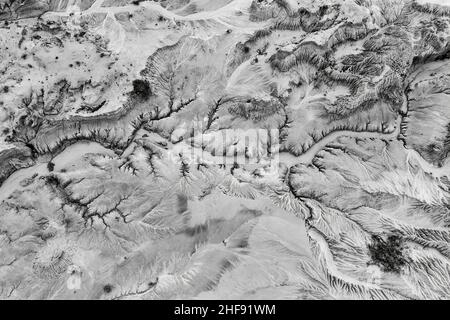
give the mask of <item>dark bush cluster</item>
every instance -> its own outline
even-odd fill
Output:
[[[382,237],[373,234],[372,239],[372,243],[368,245],[369,252],[372,260],[372,263],[381,267],[383,271],[388,272],[392,272],[399,273],[402,267],[406,264],[406,260],[403,254],[403,241],[399,236],[393,235],[388,236],[385,241]]]
[[[151,91],[149,81],[137,79],[132,81],[133,89],[132,94],[144,100],[149,98],[151,94]]]

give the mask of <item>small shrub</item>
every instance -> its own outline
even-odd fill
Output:
[[[54,163],[50,161],[49,163],[48,161],[47,167],[50,172],[52,172],[54,169],[55,165]]]
[[[150,97],[151,93],[150,85],[148,81],[144,80],[136,79],[137,80],[133,80],[132,85],[133,83],[133,89],[132,94],[142,99],[147,99]]]

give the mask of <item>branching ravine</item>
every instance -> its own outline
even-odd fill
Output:
[[[141,129],[146,129],[152,132],[152,123],[161,120],[170,118],[174,114],[181,111],[190,104],[196,100],[197,96],[194,96],[185,101],[181,100],[178,106],[173,107],[173,103],[169,103],[168,107],[165,111],[161,110],[158,106],[155,106],[153,110],[147,113],[139,115],[139,117],[132,122],[133,130],[126,143],[122,150],[121,156],[125,152],[130,145],[134,142],[136,137],[138,133]]]
[[[369,138],[390,139],[397,139],[400,131],[400,125],[402,118],[401,116],[398,116],[393,130],[387,133],[383,133],[378,131],[351,131],[347,130],[335,131],[328,134],[319,140],[313,145],[303,153],[299,155],[293,155],[297,158],[295,159],[296,164],[310,164],[318,153],[330,143],[335,140],[341,137]]]
[[[144,295],[150,292],[155,289],[155,285],[156,286],[158,282],[158,277],[155,282],[149,282],[148,284],[148,288],[141,290],[134,290],[136,291],[131,290],[123,292],[122,292],[118,295],[110,299],[113,300],[119,300],[130,297],[134,297]]]
[[[45,178],[46,183],[51,189],[60,199],[62,203],[61,205],[62,209],[67,205],[75,208],[75,210],[79,212],[84,220],[85,228],[90,221],[90,226],[93,227],[94,222],[94,218],[100,219],[106,228],[110,228],[110,226],[105,219],[108,215],[117,214],[121,218],[124,223],[128,223],[127,218],[129,214],[122,211],[119,207],[123,202],[129,199],[131,195],[125,195],[119,198],[117,202],[108,209],[104,211],[100,211],[97,209],[92,209],[91,205],[104,194],[101,190],[95,195],[88,197],[83,196],[79,198],[74,198],[72,192],[67,189],[73,183],[79,183],[80,181],[75,182],[71,180],[62,183],[59,178],[54,175],[50,175]]]

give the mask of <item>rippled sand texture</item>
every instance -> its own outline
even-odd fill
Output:
[[[445,1],[373,0],[183,0],[140,1],[120,0],[0,0],[0,299],[450,299],[450,4]]]

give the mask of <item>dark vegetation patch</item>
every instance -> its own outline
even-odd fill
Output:
[[[445,163],[450,153],[450,123],[448,123],[446,127],[447,131],[446,136],[437,138],[436,141],[430,143],[426,145],[420,147],[418,150],[424,157],[428,161],[441,168]]]
[[[105,293],[110,293],[112,291],[113,287],[113,286],[109,284],[105,284],[107,285],[104,285],[103,290]]]
[[[133,87],[133,91],[130,93],[135,96],[145,100],[149,98],[151,94],[151,91],[149,82],[145,80],[136,79],[132,81]]]
[[[371,257],[372,263],[380,267],[383,271],[388,272],[400,273],[401,269],[406,263],[406,259],[403,253],[404,246],[403,239],[396,235],[389,235],[385,240],[381,236],[373,235],[372,238],[372,243],[368,245],[369,252]]]
[[[50,162],[47,163],[47,167],[50,172],[54,171],[55,164],[54,163],[50,161]]]

